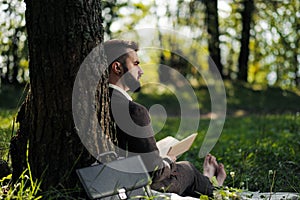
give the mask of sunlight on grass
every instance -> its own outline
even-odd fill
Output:
[[[6,110],[0,109],[0,128],[2,128],[2,129],[11,127],[15,116],[16,116],[16,111],[14,110]]]
[[[13,110],[6,110],[0,109],[0,160],[1,158],[5,158],[7,157],[10,141],[11,135],[12,137],[13,125],[14,117],[16,116],[16,112]],[[14,127],[15,129],[16,131],[17,127]]]
[[[16,183],[15,181],[15,183],[11,181],[12,177],[12,174],[7,175],[9,176],[3,177],[0,181],[0,187],[1,185],[0,194],[0,199],[8,199],[6,200],[13,199],[26,199],[37,200],[42,199],[42,196],[37,194],[40,192],[41,181],[37,180],[34,180],[34,179],[31,172],[29,164],[28,163],[28,168],[23,171],[23,172]]]

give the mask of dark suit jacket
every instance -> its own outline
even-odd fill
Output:
[[[158,149],[156,145],[156,141],[154,137],[154,133],[152,128],[150,116],[148,110],[143,106],[133,101],[128,100],[122,93],[117,90],[110,88],[110,106],[111,116],[112,120],[116,127],[116,131],[115,135],[118,141],[113,141],[117,147],[119,155],[125,157],[132,156],[137,154],[141,156],[144,163],[146,167],[152,176],[152,181],[159,181],[166,178],[170,177],[171,172],[173,171],[176,166],[169,158],[160,158]]]

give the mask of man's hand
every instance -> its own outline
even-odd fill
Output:
[[[168,156],[174,163],[177,159],[176,156],[172,155],[168,155]]]

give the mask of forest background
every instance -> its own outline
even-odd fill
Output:
[[[104,34],[105,40],[116,37],[122,33],[145,28],[168,29],[187,34],[199,45],[195,48],[184,45],[167,34],[158,35],[158,40],[175,51],[188,52],[196,55],[199,51],[209,54],[216,65],[225,85],[227,100],[227,115],[222,135],[212,152],[224,163],[229,176],[225,185],[257,191],[288,191],[300,193],[300,159],[299,154],[300,116],[299,111],[300,87],[300,4],[298,0],[266,1],[251,0],[247,1],[231,1],[227,0],[211,1],[207,0],[199,1],[190,0],[186,1],[150,1],[144,2],[136,0],[126,1],[102,1],[102,11]],[[18,124],[12,123],[16,118],[17,112],[26,94],[30,80],[28,43],[26,29],[25,12],[26,6],[23,1],[13,0],[2,0],[0,7],[0,105],[1,117],[0,138],[1,156],[4,161],[10,162],[8,150],[11,137],[16,134]],[[199,98],[201,112],[203,116],[199,129],[200,135],[198,140],[189,154],[185,154],[181,159],[197,160],[197,155],[211,116],[209,93],[201,76],[192,64],[178,55],[167,51],[161,51],[146,58],[152,63],[156,63],[150,69],[145,66],[146,78],[163,83],[163,77],[171,71],[164,71],[162,76],[161,64],[167,65],[176,70],[191,82],[196,94]],[[137,95],[135,99],[150,108],[154,102],[164,106],[168,112],[169,116],[157,139],[176,132],[180,122],[176,97],[167,91],[159,92],[150,88]],[[210,67],[206,60],[199,60],[199,66]],[[160,127],[160,120],[156,120],[154,115],[154,127]],[[196,165],[201,169],[201,161]]]

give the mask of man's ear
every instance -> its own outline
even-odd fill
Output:
[[[122,74],[122,70],[121,63],[117,61],[116,61],[112,63],[112,68],[111,69],[113,73],[117,75],[121,75]]]

